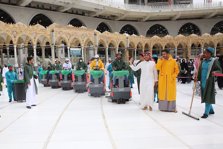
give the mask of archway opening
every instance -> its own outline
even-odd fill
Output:
[[[71,25],[75,27],[78,27],[85,26],[83,23],[83,22],[76,18],[72,19],[69,23]]]
[[[5,22],[3,23],[15,24],[15,22],[13,18],[6,12],[0,9],[0,21]]]
[[[30,22],[30,25],[34,25],[39,24],[45,27],[51,26],[50,25],[54,22],[50,21],[52,20],[50,19],[46,16],[43,14],[38,14],[32,18]]]
[[[216,23],[211,30],[211,33],[209,34],[213,35],[219,33],[223,33],[223,21],[219,21],[221,22]]]
[[[178,33],[179,34],[181,34],[185,36],[188,36],[192,34],[201,35],[201,32],[198,26],[192,23],[187,23],[183,25],[180,29]]]
[[[163,37],[169,34],[168,30],[163,26],[159,24],[156,24],[151,27],[149,29],[146,34],[146,37],[151,37],[157,35],[155,36]]]
[[[120,31],[121,35],[122,34],[126,33],[130,35],[136,34],[134,35],[139,35],[138,32],[135,27],[129,24],[128,24],[124,26],[123,26],[121,30]]]
[[[106,23],[103,22],[98,25],[96,30],[97,30],[102,33],[106,31],[108,32],[112,32],[110,28]]]

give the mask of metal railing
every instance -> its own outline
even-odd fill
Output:
[[[93,3],[99,6],[104,6],[121,9],[122,10],[136,11],[143,12],[152,12],[171,11],[179,11],[177,10],[183,11],[181,10],[189,11],[189,10],[214,9],[223,8],[223,2],[208,3],[194,4],[179,4],[165,5],[159,6],[161,5],[156,6],[146,5],[128,4],[124,3],[124,0],[123,1],[121,0],[81,0],[83,1]]]

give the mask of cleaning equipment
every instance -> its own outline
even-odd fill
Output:
[[[92,81],[93,79],[94,81],[90,83],[89,83],[88,87],[88,91],[89,95],[96,97],[101,97],[99,96],[105,95],[105,85],[103,80],[104,80],[104,72],[100,70],[91,70],[90,73],[91,77],[93,77]],[[103,77],[102,79],[99,78]]]
[[[44,70],[40,71],[40,73],[41,77],[42,75],[41,82],[44,86],[45,87],[49,87],[50,86],[49,81],[47,77],[48,73],[47,75],[48,71],[49,70]]]
[[[73,80],[72,79],[72,71],[70,70],[63,70],[61,71],[62,77],[61,86],[63,90],[69,90],[73,88],[72,85]]]
[[[122,103],[126,103],[125,102],[130,100],[131,96],[131,89],[130,87],[128,78],[129,72],[128,70],[123,70],[119,71],[113,71],[112,73],[114,78],[115,77],[116,79],[112,81],[111,80],[111,86],[110,84],[111,92],[110,97],[112,101],[113,102],[117,102],[118,104]],[[116,87],[114,87],[116,82],[117,80],[118,81]],[[114,83],[113,81],[114,81],[115,81]]]
[[[80,93],[86,92],[87,90],[87,78],[85,70],[78,70],[74,71],[75,78],[74,81],[74,91]]]
[[[196,120],[199,120],[199,118],[192,116],[191,113],[193,102],[195,94],[195,93],[197,82],[194,82],[193,92],[192,97],[192,98],[189,111],[188,113],[184,112],[181,113],[192,118]]]
[[[59,79],[60,81],[60,76],[59,78],[60,72],[56,70],[52,70],[48,73],[50,73],[51,77],[49,81],[51,88],[60,88],[61,87],[60,83]]]

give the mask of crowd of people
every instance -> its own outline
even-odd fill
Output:
[[[202,55],[198,55],[195,59],[174,59],[169,52],[169,50],[163,50],[161,58],[154,57],[149,51],[145,51],[139,54],[139,60],[134,60],[131,57],[127,63],[123,60],[121,52],[116,54],[116,58],[113,62],[110,58],[105,66],[98,54],[88,62],[90,63],[86,64],[81,57],[76,65],[75,69],[68,58],[62,65],[57,59],[54,64],[49,63],[47,67],[38,66],[37,73],[35,73],[33,65],[33,57],[27,57],[27,63],[22,67],[20,67],[14,71],[13,66],[9,64],[4,66],[1,70],[0,81],[0,91],[2,91],[2,85],[3,81],[7,87],[9,102],[12,102],[13,98],[15,99],[13,88],[13,81],[23,78],[26,86],[26,107],[30,109],[37,104],[35,95],[38,93],[36,82],[37,77],[41,80],[41,70],[48,70],[47,79],[50,79],[49,70],[69,70],[73,69],[78,70],[85,70],[86,74],[90,70],[100,70],[105,73],[100,77],[99,82],[103,82],[106,73],[108,77],[107,88],[118,87],[119,83],[116,77],[112,75],[112,71],[118,71],[127,70],[130,74],[124,78],[124,85],[133,88],[134,78],[135,75],[137,82],[138,92],[140,95],[140,108],[144,110],[148,109],[152,112],[154,101],[158,101],[159,105],[158,107],[160,111],[171,112],[177,112],[176,103],[177,80],[183,84],[191,82],[192,80],[200,82],[201,103],[205,103],[205,111],[202,118],[207,118],[210,114],[214,114],[214,110],[212,104],[215,104],[215,86],[216,78],[212,73],[217,72],[222,73],[223,65],[223,55],[216,58],[214,56],[214,49],[209,47],[204,52]],[[218,76],[217,80],[219,88],[223,89],[223,78]],[[94,82],[93,77],[90,77],[90,83]],[[58,79],[60,79],[59,74],[57,74]]]

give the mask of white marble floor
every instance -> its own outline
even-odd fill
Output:
[[[186,149],[190,148],[195,149],[223,149],[223,90],[218,90],[217,99],[217,104],[214,106],[216,114],[204,120],[197,121],[182,114],[183,111],[187,112],[190,104],[192,89],[192,84],[178,84],[177,101],[178,113],[167,113],[158,111],[157,104],[155,104],[155,108],[153,112],[140,110],[138,106],[139,98],[137,94],[137,90],[133,88],[133,100],[126,104],[117,104],[108,102],[106,97],[99,98],[89,97],[87,93],[81,94],[74,93],[73,91],[64,91],[57,89],[45,88],[39,85],[38,105],[30,110],[25,108],[25,103],[8,103],[7,95],[0,96],[0,149]],[[200,98],[195,96],[195,101],[193,107],[193,115],[199,117],[203,114],[204,106],[200,102]]]

